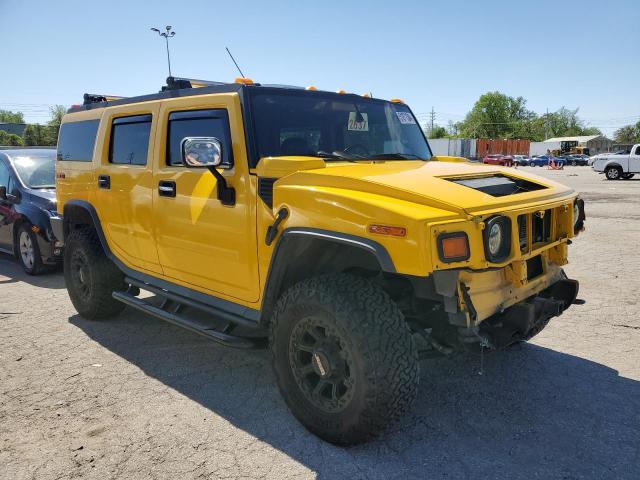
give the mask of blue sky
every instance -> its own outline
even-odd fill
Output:
[[[84,92],[130,96],[158,91],[167,75],[164,43],[149,27],[171,24],[177,35],[171,41],[173,75],[231,82],[238,75],[224,48],[228,45],[246,75],[258,82],[310,85],[329,90],[343,89],[359,93],[369,91],[379,98],[401,97],[422,120],[434,106],[439,124],[462,119],[481,93],[494,90],[528,99],[528,107],[540,113],[561,107],[580,108],[579,116],[611,135],[615,127],[640,120],[640,0],[528,1],[332,1],[152,1],[0,0],[0,29],[3,46],[0,81],[0,108],[25,111],[28,121],[47,121],[47,105],[80,103]]]

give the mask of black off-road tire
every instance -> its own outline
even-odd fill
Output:
[[[280,390],[291,411],[306,428],[324,440],[339,445],[351,445],[364,442],[378,435],[393,423],[410,407],[417,393],[419,373],[417,349],[408,326],[399,308],[381,288],[367,279],[344,274],[332,274],[304,280],[287,290],[279,300],[270,326],[270,341],[274,368]],[[337,360],[344,359],[354,382],[343,398],[349,398],[339,411],[328,411],[312,401],[304,390],[298,373],[294,373],[297,351],[294,346],[295,332],[310,322],[319,322],[326,327],[325,333],[331,338],[337,338],[339,346],[343,348]]]
[[[66,286],[73,305],[81,316],[91,320],[104,319],[118,315],[126,306],[112,297],[112,291],[125,289],[124,275],[105,254],[96,232],[89,228],[73,230],[67,239],[64,254],[64,274]]]

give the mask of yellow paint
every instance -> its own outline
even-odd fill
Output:
[[[184,97],[85,111],[66,115],[64,122],[96,118],[102,118],[93,162],[58,162],[58,172],[64,172],[66,179],[58,179],[58,196],[61,209],[69,199],[83,199],[95,205],[111,249],[125,265],[166,280],[253,308],[260,308],[271,259],[277,241],[268,247],[263,239],[279,208],[287,207],[290,214],[280,227],[280,231],[290,227],[311,227],[373,239],[386,248],[399,274],[426,276],[437,270],[459,269],[481,319],[544,288],[559,275],[559,266],[566,263],[567,242],[572,236],[574,191],[553,181],[508,168],[474,164],[457,157],[434,157],[434,161],[364,161],[355,163],[323,160],[311,157],[286,157],[262,158],[254,170],[248,167],[241,106],[237,92]],[[170,112],[214,108],[228,110],[235,168],[221,172],[236,192],[236,205],[223,207],[216,197],[216,179],[206,170],[166,165],[167,120]],[[154,114],[147,167],[111,166],[107,159],[111,120],[117,116],[150,113]],[[503,197],[494,197],[447,180],[453,177],[477,178],[498,173],[542,183],[546,189]],[[489,264],[484,257],[482,233],[485,220],[496,214],[510,216],[513,226],[512,255],[502,264]],[[518,247],[517,218],[520,214],[554,208],[554,241],[547,245],[532,245],[521,253]],[[467,232],[471,256],[466,262],[443,263],[437,254],[437,235],[448,232]],[[276,178],[273,209],[268,208],[257,196],[257,177]],[[541,254],[544,259],[545,274],[531,281],[526,280],[526,259]],[[406,227],[405,237],[374,234],[367,230],[371,224]],[[157,186],[161,180],[176,181],[176,198],[159,197]],[[113,183],[110,192],[96,189],[98,174],[110,174]]]

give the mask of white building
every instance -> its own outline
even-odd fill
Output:
[[[602,135],[592,135],[588,136],[556,137],[547,139],[543,142],[532,142],[530,148],[530,155],[543,154],[550,150],[561,148],[562,142],[577,142],[577,147],[589,147],[589,154],[592,155],[610,151],[613,143],[610,139]]]

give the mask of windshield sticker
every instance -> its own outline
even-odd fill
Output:
[[[396,112],[396,114],[401,124],[406,124],[404,125],[411,124],[416,124],[416,123],[413,117],[410,113],[406,112]]]
[[[368,118],[368,113],[351,112],[349,113],[348,128],[349,131],[356,131],[367,132],[369,131]]]

